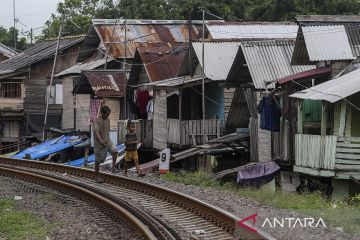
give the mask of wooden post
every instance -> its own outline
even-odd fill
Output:
[[[298,103],[297,120],[297,133],[299,134],[303,134],[303,100],[300,100]]]
[[[88,164],[88,158],[90,149],[90,145],[86,147],[85,150],[84,165],[85,168]]]
[[[179,105],[178,103],[179,111],[179,134],[178,138],[179,136],[179,141],[177,142],[181,143],[178,145],[181,145],[182,133],[182,96],[183,92],[182,94],[182,89],[179,89]]]
[[[327,126],[327,102],[323,101],[322,102],[322,109],[321,114],[322,112],[321,123],[321,131],[320,150],[320,167],[324,167],[326,159],[325,158],[325,148],[326,150],[325,142]]]
[[[345,132],[346,116],[346,109],[347,105],[345,100],[342,100],[341,104],[340,117],[339,127],[339,131],[338,135],[342,137],[343,137]]]
[[[327,102],[323,101],[322,101],[322,110],[321,127],[321,136],[326,136],[327,124]]]

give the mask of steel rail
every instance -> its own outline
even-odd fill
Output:
[[[67,190],[68,191],[75,192],[84,196],[88,199],[94,202],[100,206],[103,206],[110,211],[119,218],[124,220],[128,223],[142,236],[146,239],[150,240],[154,240],[158,239],[149,229],[145,224],[125,209],[107,198],[82,187],[75,185],[56,179],[49,177],[36,174],[22,170],[18,170],[6,167],[0,166],[0,174],[11,177],[15,176],[21,179],[24,179],[30,182],[37,183],[41,185],[50,186],[48,185],[59,187]]]
[[[243,224],[249,227],[249,229],[241,227],[238,223],[241,219],[234,215],[222,209],[190,196],[168,189],[156,185],[125,177],[102,173],[101,176],[105,181],[107,183],[143,193],[148,195],[153,196],[188,210],[196,215],[200,216],[204,219],[213,223],[225,231],[231,234],[238,239],[274,239],[273,237],[259,229],[245,222]],[[77,176],[82,178],[95,179],[95,175],[92,170],[68,166],[52,163],[48,163],[30,160],[22,160],[7,158],[0,158],[0,164],[2,164],[31,168]],[[248,230],[252,228],[254,231]]]

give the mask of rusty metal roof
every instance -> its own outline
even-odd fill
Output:
[[[141,59],[141,61],[144,65],[146,71],[151,82],[154,82],[166,79],[177,77],[180,69],[181,63],[185,55],[188,48],[188,44],[175,44],[159,47],[144,47],[138,48],[137,53]]]
[[[189,34],[187,21],[181,20],[175,20],[171,21],[167,20],[127,20],[126,34],[127,44],[127,58],[133,58],[136,50],[136,48],[150,46],[147,44],[156,43],[181,43],[189,41]],[[88,36],[93,38],[95,31],[100,41],[100,47],[104,48],[104,52],[108,52],[114,58],[125,58],[125,25],[123,20],[118,21],[105,19],[95,19],[88,33]],[[196,21],[192,23],[192,28],[191,35],[192,39],[197,39],[198,34],[202,26],[200,22]],[[93,40],[92,46],[99,45],[99,42]]]
[[[97,70],[93,71],[86,71],[82,73],[82,78],[85,77],[90,85],[96,96],[101,97],[120,97],[124,96],[124,88],[126,80],[125,79],[125,73],[123,72],[111,70]]]

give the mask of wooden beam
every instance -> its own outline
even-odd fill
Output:
[[[182,122],[182,96],[183,94],[182,89],[179,89],[179,134],[178,138],[179,136],[179,141],[177,142],[181,143],[182,135],[182,125],[183,127]]]
[[[327,102],[323,101],[322,102],[322,109],[321,126],[321,136],[326,136],[327,124],[327,111],[328,107]]]
[[[335,176],[335,172],[330,170],[321,170],[310,168],[298,166],[293,166],[294,172],[298,172],[314,176],[329,177],[333,177]]]
[[[346,100],[342,100],[341,105],[340,115],[339,130],[339,136],[344,136],[345,132],[346,115],[346,109],[347,105],[345,101]]]
[[[299,134],[303,134],[303,100],[299,100],[301,101],[298,101],[298,105],[297,118],[297,133]]]

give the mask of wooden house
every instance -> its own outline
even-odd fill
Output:
[[[201,85],[202,81],[201,72],[201,46],[200,42],[193,42],[192,47],[189,51],[182,45],[138,49],[137,55],[143,64],[143,67],[133,67],[132,71],[130,75],[129,85],[135,87],[153,92],[153,125],[152,129],[153,133],[153,147],[157,149],[162,149],[168,146],[172,146],[178,148],[188,147],[192,145],[198,145],[204,143],[202,128],[202,89]],[[207,42],[205,45],[205,109],[205,128],[206,141],[220,136],[224,119],[224,89],[219,86],[219,81],[224,80],[235,56],[234,49],[237,49],[236,43],[211,43]],[[222,60],[222,65],[219,64],[218,60]]]
[[[61,128],[61,119],[63,95],[62,92],[62,82],[55,80],[50,87],[50,79],[56,48],[57,40],[46,40],[36,44],[26,51],[0,63],[0,72],[1,94],[0,109],[2,132],[0,142],[0,146],[12,144],[15,147],[9,150],[13,151],[18,149],[20,143],[24,142],[23,136],[30,135],[42,136],[47,96],[47,92],[51,86],[51,96],[50,96],[47,126],[52,127]],[[59,46],[59,53],[55,70],[55,74],[75,64],[79,50],[84,37],[66,37],[61,39]]]
[[[298,99],[297,118],[297,132],[295,136],[295,160],[294,171],[303,174],[319,177],[332,178],[333,198],[338,198],[360,192],[360,185],[355,185],[360,183],[360,110],[358,104],[360,101],[360,87],[359,82],[360,74],[360,70],[356,69],[339,77],[293,94],[289,97]],[[304,101],[311,101],[320,106],[318,113],[319,117],[317,127],[305,125]]]
[[[279,151],[280,146],[287,143],[279,141],[279,135],[283,134],[288,131],[288,126],[283,118],[284,123],[280,124],[282,128],[279,132],[273,133],[271,131],[260,128],[261,116],[257,108],[260,101],[264,97],[269,95],[275,87],[274,81],[285,76],[309,70],[316,67],[312,65],[306,66],[290,66],[292,53],[295,45],[295,39],[275,39],[271,40],[261,40],[241,41],[236,57],[227,78],[226,85],[237,88],[235,94],[238,96],[235,100],[243,104],[235,104],[235,101],[231,106],[229,115],[237,117],[232,120],[236,125],[245,124],[247,120],[250,131],[250,160],[254,162],[258,161],[263,162],[271,160],[276,157],[272,153]],[[282,29],[281,24],[277,29]],[[249,116],[249,119],[242,119]],[[287,158],[287,156],[282,157]]]
[[[118,126],[118,121],[120,117],[120,99],[124,97],[126,79],[124,71],[112,70],[90,70],[88,71],[83,71],[79,78],[75,80],[73,88],[71,91],[74,95],[69,97],[76,101],[68,111],[73,111],[73,115],[69,114],[66,116],[73,119],[66,119],[65,122],[70,123],[72,122],[75,129],[83,131],[90,132],[92,123],[97,116],[102,105],[106,105],[110,107],[111,113],[109,117],[110,121],[110,125],[111,137],[114,143],[118,142],[117,136]]]
[[[111,19],[94,19],[85,38],[80,54],[77,60],[77,64],[65,70],[57,75],[70,88],[80,76],[82,71],[108,69],[122,71],[126,71],[128,76],[133,67],[138,67],[132,65],[137,47],[166,46],[170,44],[185,44],[189,41],[189,37],[196,39],[202,24],[198,21],[194,21],[191,27],[187,25],[187,21],[157,20],[135,20],[127,19],[126,26],[127,24],[126,32],[127,40],[125,44],[125,23],[123,19],[119,20]],[[62,122],[64,128],[73,128],[74,113],[71,109],[77,108],[71,96],[64,99],[64,105],[68,106],[64,112]],[[133,119],[138,116],[133,115],[132,95],[131,90],[127,100],[128,107],[121,106],[120,111],[120,119],[131,118]],[[64,94],[72,95],[67,89],[63,88]],[[121,100],[120,105],[126,102]],[[125,68],[125,55],[127,64]]]
[[[358,44],[358,34],[360,30],[359,16],[297,16],[297,21],[299,28],[291,61],[292,66],[303,65],[316,65],[316,69],[288,76],[277,81],[285,105],[291,106],[293,114],[292,121],[293,137],[290,138],[292,142],[292,158],[294,166],[294,172],[307,178],[315,177],[315,181],[332,179],[330,185],[333,189],[333,197],[337,198],[351,194],[353,187],[347,179],[351,178],[349,173],[353,172],[356,179],[357,173],[349,164],[349,158],[342,159],[343,155],[352,154],[352,149],[348,149],[347,144],[341,142],[347,128],[347,135],[356,134],[351,132],[352,121],[351,114],[355,112],[348,106],[349,102],[338,100],[331,100],[329,105],[329,100],[321,98],[317,99],[302,97],[301,93],[291,94],[306,88],[315,89],[320,88],[325,90],[331,87],[340,91],[341,85],[340,81],[326,81],[333,78],[346,79],[352,78],[352,74],[357,74],[353,70],[357,68],[359,55]],[[356,100],[356,92],[349,92],[349,98]],[[314,155],[308,156],[313,153],[317,154],[318,160],[312,163]],[[314,153],[309,144],[319,147]],[[303,99],[297,102],[288,95]],[[324,148],[323,140],[326,142]],[[342,122],[340,128],[340,118]],[[344,144],[344,149],[340,146]]]

